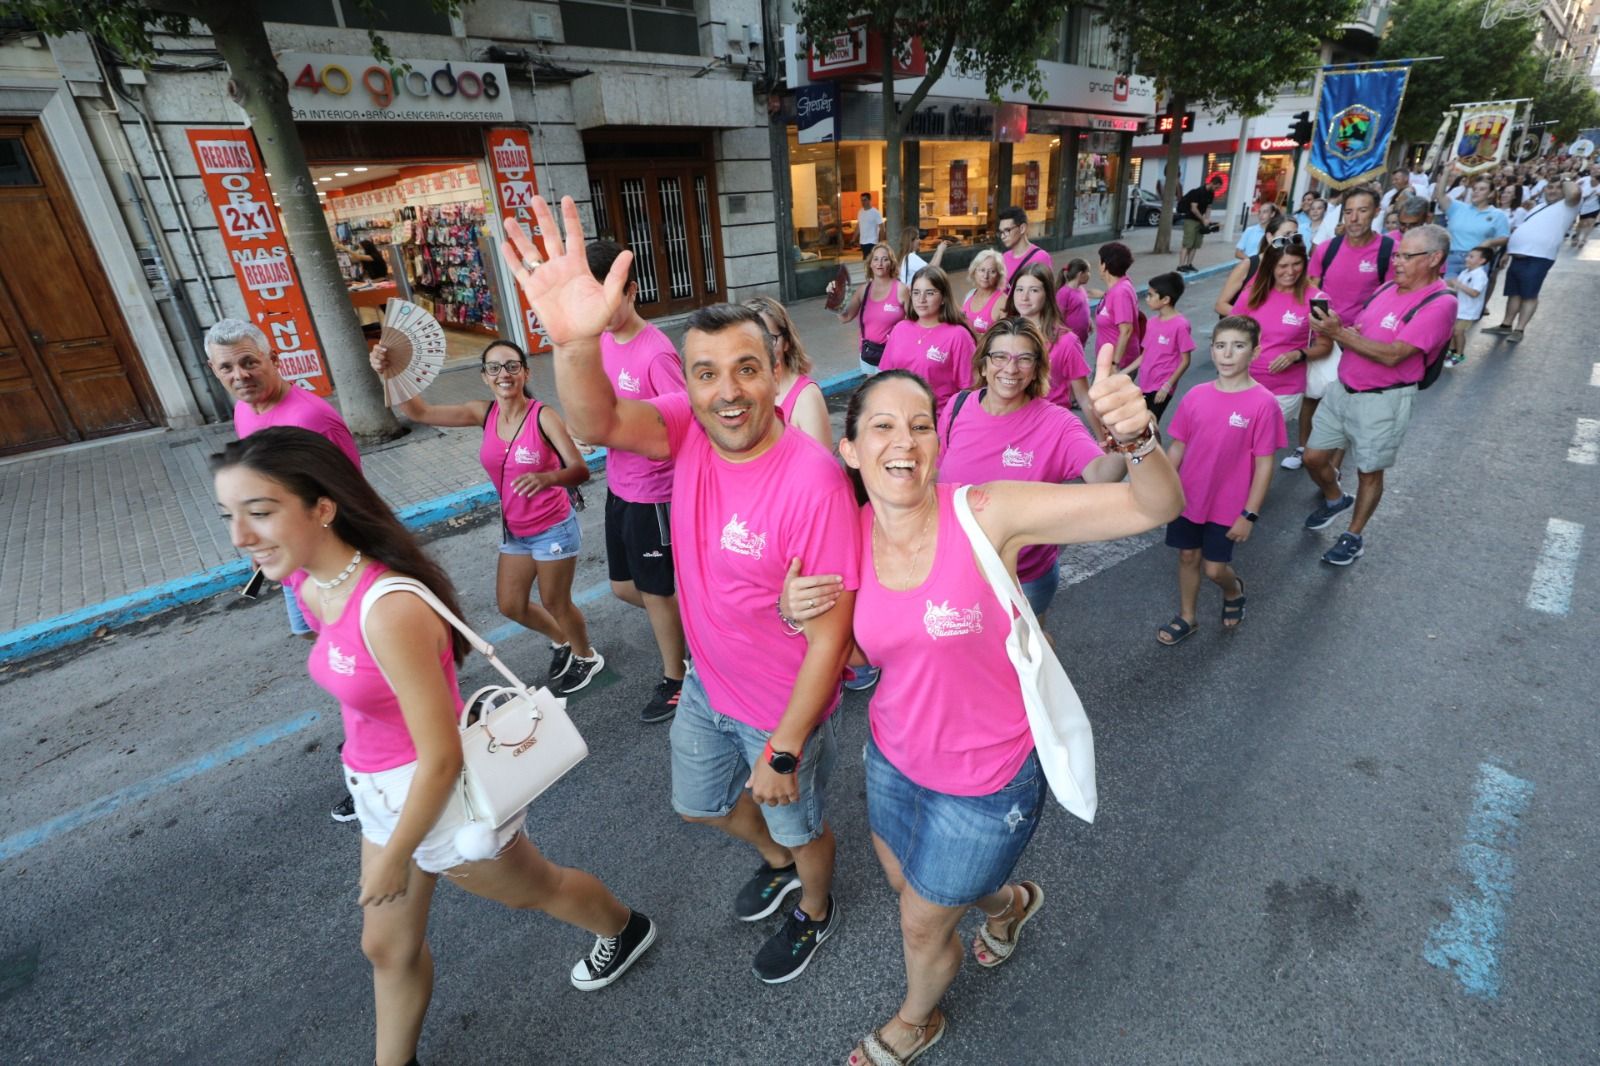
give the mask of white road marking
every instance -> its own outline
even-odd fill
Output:
[[[1584,528],[1581,524],[1552,517],[1548,522],[1544,545],[1532,576],[1526,603],[1529,609],[1555,615],[1566,615],[1570,610],[1573,585],[1582,545]]]
[[[1592,365],[1591,374],[1590,385],[1596,387],[1600,387],[1600,361]]]
[[[1577,420],[1573,441],[1568,453],[1567,461],[1584,465],[1600,465],[1600,420],[1581,418]]]

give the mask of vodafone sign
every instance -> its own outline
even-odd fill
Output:
[[[1262,152],[1290,152],[1296,150],[1299,146],[1293,137],[1262,137],[1250,139],[1247,143],[1248,150]]]

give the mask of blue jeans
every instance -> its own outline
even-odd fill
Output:
[[[283,593],[288,615],[291,634],[300,635],[312,632],[312,628],[306,619],[298,603],[296,594],[288,587],[284,585]]]
[[[1022,583],[1021,590],[1036,615],[1041,615],[1049,608],[1060,585],[1060,564],[1058,555],[1046,573],[1035,579]]]

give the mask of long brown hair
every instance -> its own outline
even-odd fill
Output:
[[[300,427],[270,427],[230,443],[209,458],[213,472],[233,467],[243,467],[283,486],[309,508],[325,497],[335,504],[336,511],[330,528],[347,544],[397,572],[420,580],[459,618],[462,613],[452,584],[443,568],[430,557],[344,453],[324,437]],[[455,663],[462,663],[471,645],[452,627],[448,627]]]
[[[1021,268],[1011,282],[1011,292],[1007,295],[1006,312],[1008,316],[1021,317],[1015,303],[1015,282],[1024,276],[1038,279],[1045,289],[1045,303],[1040,312],[1040,331],[1047,341],[1047,348],[1054,345],[1064,327],[1064,323],[1056,297],[1057,285],[1054,270],[1048,264],[1035,262]]]
[[[1281,248],[1265,245],[1261,253],[1256,273],[1251,281],[1247,306],[1253,310],[1262,306],[1275,286],[1275,267],[1286,257],[1296,258],[1301,262],[1302,270],[1293,290],[1295,302],[1304,303],[1309,282],[1308,252],[1304,242],[1292,239]]]
[[[911,291],[919,280],[926,280],[940,292],[942,299],[938,320],[942,323],[961,326],[976,340],[974,332],[954,299],[948,276],[940,268],[929,265],[916,272],[903,298],[903,310],[906,319],[913,322],[918,320],[911,297]]]
[[[987,358],[994,338],[1006,336],[1020,337],[1030,342],[1036,350],[1035,376],[1025,390],[1025,395],[1032,399],[1048,395],[1050,387],[1050,370],[1049,347],[1040,328],[1023,316],[1013,315],[995,322],[980,339],[973,357],[972,372],[973,380],[987,386]]]

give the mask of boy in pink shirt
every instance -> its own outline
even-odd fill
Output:
[[[688,391],[643,402],[618,397],[604,370],[599,338],[623,301],[631,254],[619,254],[600,283],[588,267],[576,204],[563,199],[564,241],[544,200],[534,198],[534,211],[551,257],[547,261],[519,226],[507,222],[506,259],[554,343],[557,390],[574,431],[589,441],[674,463],[672,529],[687,644],[694,658],[671,730],[673,807],[687,821],[709,824],[756,847],[764,862],[737,895],[734,912],[745,922],[766,918],[797,892],[799,903],[757,954],[753,968],[761,981],[780,984],[798,976],[838,923],[832,892],[835,842],[825,817],[824,792],[838,753],[831,720],[852,638],[848,609],[821,635],[789,625],[776,613],[783,582],[791,566],[842,572],[847,591],[859,584],[859,517],[850,485],[828,452],[807,434],[788,429],[776,413],[777,383],[772,339],[757,311],[727,304],[698,309],[688,319],[684,353]]]
[[[1246,602],[1244,583],[1231,566],[1234,546],[1249,539],[1271,481],[1273,453],[1288,442],[1284,422],[1275,396],[1250,378],[1249,367],[1259,345],[1259,325],[1243,315],[1224,318],[1214,329],[1211,354],[1219,379],[1191,389],[1179,404],[1168,432],[1172,440],[1168,453],[1179,474],[1186,501],[1184,512],[1169,524],[1165,543],[1179,550],[1180,613],[1156,632],[1158,641],[1170,647],[1195,633],[1202,572],[1223,591],[1222,626],[1233,630],[1243,621]]]
[[[667,721],[676,713],[685,671],[686,645],[677,596],[670,530],[670,503],[673,491],[673,465],[670,459],[656,460],[627,451],[615,451],[606,455],[607,492],[605,522],[608,574],[614,596],[646,611],[662,662],[662,676],[640,714],[640,721],[649,724]],[[623,300],[599,341],[604,371],[617,397],[644,401],[685,391],[681,357],[665,334],[638,314],[635,305],[639,285],[630,273]],[[595,280],[603,280],[624,249],[614,241],[598,240],[587,246],[587,261]]]
[[[1145,300],[1152,313],[1147,319],[1137,363],[1139,385],[1152,412],[1158,421],[1163,416],[1181,378],[1190,366],[1190,354],[1195,348],[1190,323],[1175,307],[1186,288],[1181,274],[1172,272],[1151,278]]]

